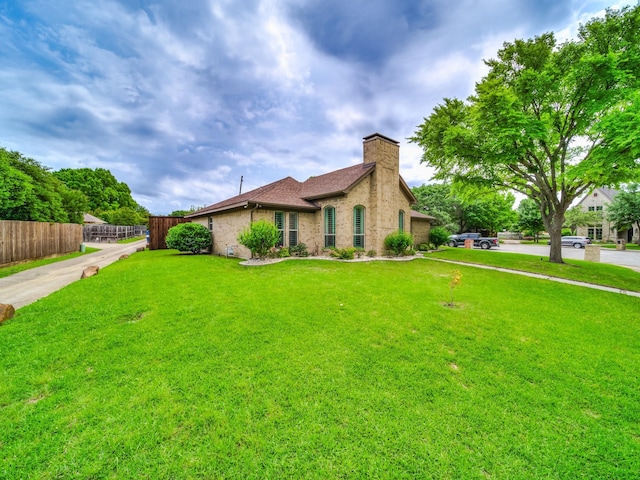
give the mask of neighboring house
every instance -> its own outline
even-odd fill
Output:
[[[606,219],[606,206],[614,199],[618,192],[617,190],[606,188],[599,188],[583,198],[578,204],[585,211],[594,211],[602,213],[602,221],[596,224],[577,228],[577,235],[582,236],[588,236],[593,240],[606,242],[621,239],[631,242],[637,240],[639,232],[633,228],[619,232],[614,228],[613,224]]]
[[[89,225],[93,225],[106,224],[107,222],[99,218],[87,213],[83,214],[83,220],[84,224]]]
[[[232,248],[234,255],[247,258],[251,255],[248,249],[238,244],[237,235],[255,221],[262,220],[273,222],[280,231],[281,245],[289,247],[304,243],[311,253],[318,253],[325,248],[357,247],[384,254],[384,237],[399,230],[412,232],[416,244],[428,242],[432,217],[410,210],[416,199],[399,173],[399,143],[378,133],[363,138],[363,163],[313,177],[301,182],[289,177],[203,208],[184,217],[208,227],[213,237],[213,253],[226,255]]]

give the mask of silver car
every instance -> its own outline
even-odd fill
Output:
[[[590,238],[581,236],[561,236],[561,242],[562,246],[571,246],[574,248],[585,248],[587,244],[591,243]],[[550,241],[547,242],[550,244]]]

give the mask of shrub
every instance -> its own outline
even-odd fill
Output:
[[[262,259],[267,257],[271,249],[273,249],[280,239],[279,232],[274,223],[262,220],[253,223],[238,235],[238,242],[250,250],[252,255]]]
[[[349,260],[354,259],[354,257],[356,249],[352,247],[347,247],[345,248],[337,249],[337,248],[332,250],[331,252],[331,256],[337,258],[345,260]]]
[[[302,243],[301,243],[297,245],[289,248],[291,255],[296,256],[302,257],[306,257],[309,256],[309,252],[308,252],[306,244]]]
[[[373,258],[377,256],[377,252],[375,250],[371,249],[372,250],[367,251],[366,255],[371,258]]]
[[[426,243],[423,243],[419,245],[418,248],[419,251],[428,251],[430,248],[430,244]]]
[[[166,244],[168,248],[177,250],[183,252],[189,252],[196,254],[203,250],[208,249],[212,244],[212,239],[211,234],[205,226],[197,223],[182,223],[170,228],[166,237]]]
[[[447,244],[450,235],[449,231],[442,227],[433,227],[430,231],[429,239],[435,250],[438,250],[439,246]]]
[[[291,256],[290,253],[290,249],[287,247],[283,247],[279,250],[278,255],[281,258],[286,258]]]
[[[403,255],[405,251],[413,244],[413,239],[412,235],[406,232],[399,231],[389,235],[385,238],[384,243],[385,247],[395,256],[399,256]]]

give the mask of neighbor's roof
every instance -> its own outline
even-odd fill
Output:
[[[322,175],[311,177],[304,182],[299,182],[292,177],[288,177],[206,207],[190,214],[185,217],[194,217],[258,204],[263,207],[272,207],[291,208],[301,210],[319,210],[319,206],[312,201],[331,196],[345,195],[363,179],[374,171],[375,163],[368,163],[351,166]]]
[[[431,221],[432,220],[436,220],[436,218],[432,216],[430,216],[414,210],[410,210],[410,217],[414,219],[423,220],[427,220]]]
[[[604,195],[609,202],[613,200],[616,195],[618,194],[618,190],[610,188],[604,187],[599,187],[592,192],[584,196],[577,204],[580,205],[588,198],[596,193],[600,193],[600,194]]]
[[[107,222],[99,218],[87,213],[86,213],[84,214],[83,215],[83,221],[84,223],[95,224],[106,224]]]

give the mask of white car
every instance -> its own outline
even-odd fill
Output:
[[[587,244],[590,244],[591,242],[590,238],[581,236],[561,236],[561,242],[562,246],[571,246],[574,248],[585,248]],[[550,241],[547,242],[550,244]]]

